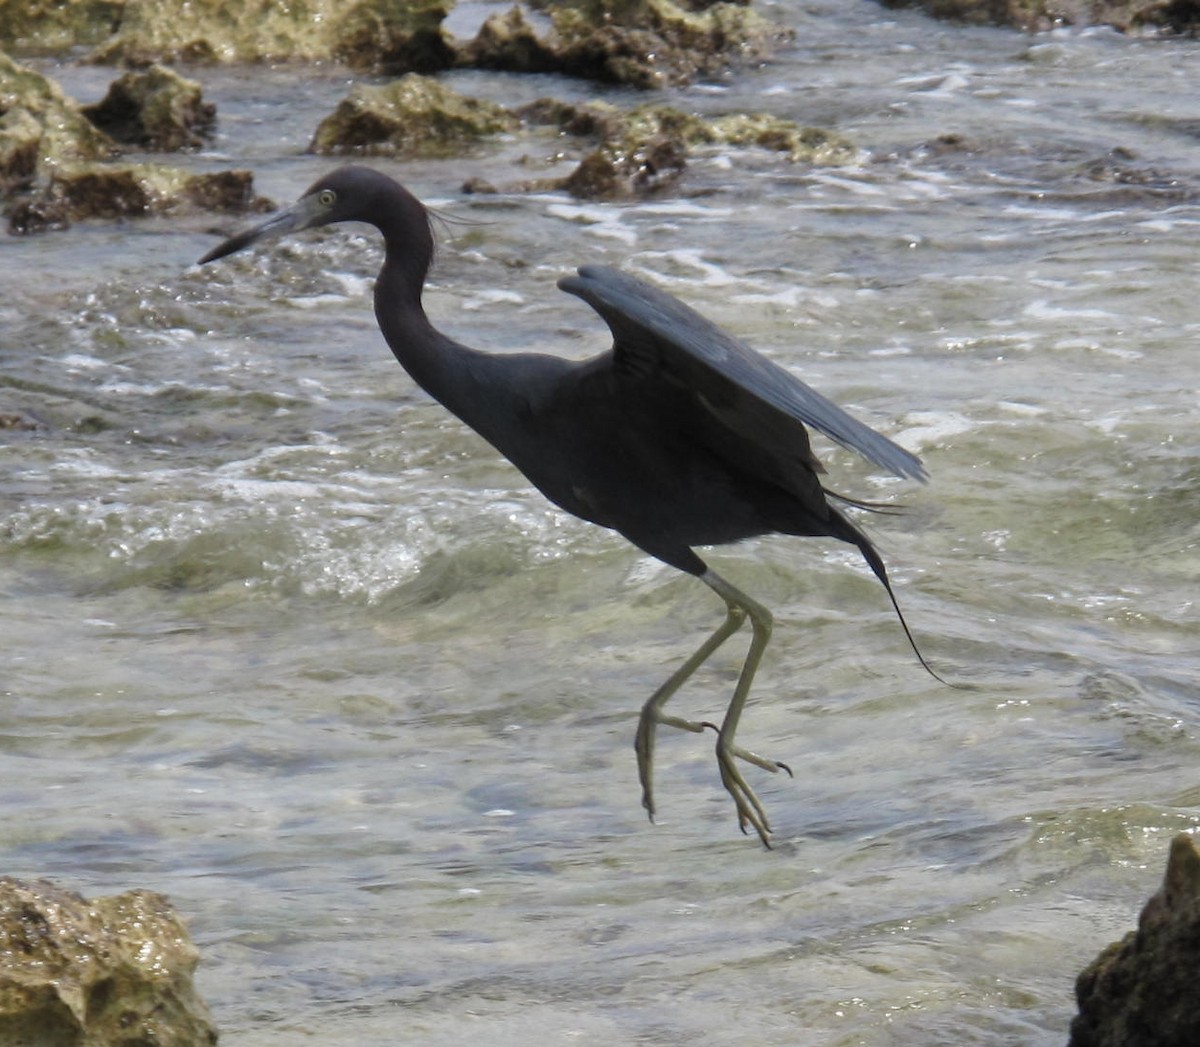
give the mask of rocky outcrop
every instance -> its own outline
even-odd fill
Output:
[[[342,61],[356,69],[395,73],[410,71],[428,72],[448,68],[455,55],[441,27],[452,0],[363,0],[349,5],[341,0],[310,0],[303,4],[284,4],[269,0],[242,0],[233,18],[226,0],[125,0],[116,31],[90,54],[93,62],[144,65],[154,62],[226,63],[273,61]]]
[[[1032,31],[1049,29],[1061,26],[1109,25],[1123,32],[1135,32],[1155,29],[1179,33],[1196,33],[1200,26],[1200,5],[1186,0],[878,0],[883,6],[893,8],[919,8],[936,17],[972,24],[1006,25]]]
[[[588,79],[648,88],[687,83],[701,76],[715,76],[740,63],[762,59],[793,33],[740,4],[720,2],[690,6],[669,0],[559,0],[544,5],[551,22],[548,32],[539,32],[519,6],[490,18],[462,52],[464,64],[520,72],[556,72]]]
[[[197,995],[192,980],[199,956],[178,916],[164,895],[142,890],[89,900],[49,884],[0,878],[0,1043],[24,1047],[126,1047],[137,1044],[158,1047],[210,1047],[218,1038],[205,1002]]]
[[[51,163],[92,161],[110,158],[117,153],[117,144],[88,120],[75,102],[68,98],[55,83],[34,70],[19,64],[0,51],[0,198],[33,186]]]
[[[1200,1043],[1200,994],[1196,993],[1200,971],[1200,855],[1191,836],[1181,834],[1172,841],[1164,880],[1159,891],[1145,904],[1136,930],[1106,948],[1077,978],[1076,991],[1079,1013],[1072,1023],[1069,1047],[1194,1047]]]
[[[120,144],[150,151],[173,151],[199,148],[213,133],[216,120],[216,106],[203,100],[200,84],[159,65],[153,65],[147,71],[127,73],[112,83],[103,101],[82,108],[81,112],[97,127]]]
[[[519,122],[516,117],[500,106],[456,93],[435,80],[415,74],[411,74],[381,86],[358,85],[318,127],[309,148],[310,152],[320,154],[394,155],[402,156],[447,155],[484,136],[515,128]]]
[[[836,134],[765,114],[737,114],[706,119],[665,105],[644,105],[627,112],[604,104],[576,106],[543,99],[519,111],[526,122],[556,125],[563,133],[595,143],[567,178],[537,183],[529,188],[562,189],[579,198],[616,199],[647,195],[673,187],[685,171],[688,158],[697,149],[708,147],[761,148],[781,154],[791,161],[822,165],[851,163],[858,153],[850,143]]]

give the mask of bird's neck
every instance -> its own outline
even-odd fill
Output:
[[[425,272],[406,272],[403,261],[389,259],[379,274],[374,295],[377,320],[388,344],[399,363],[426,392],[470,425],[479,429],[478,407],[486,396],[488,354],[463,346],[436,329],[427,318],[420,299]]]

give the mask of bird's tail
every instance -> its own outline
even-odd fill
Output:
[[[886,591],[908,641],[917,659],[924,669],[935,679],[948,686],[956,686],[943,678],[931,667],[922,654],[900,607],[889,579],[885,564],[870,539],[840,512],[830,506],[831,535],[856,546]]]

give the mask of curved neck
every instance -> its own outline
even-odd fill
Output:
[[[409,254],[399,258],[390,253],[377,278],[374,294],[375,313],[384,337],[397,360],[423,390],[488,439],[496,438],[485,421],[496,414],[488,409],[489,403],[496,407],[504,399],[503,376],[496,374],[492,355],[462,345],[436,329],[427,318],[421,300],[425,266]]]

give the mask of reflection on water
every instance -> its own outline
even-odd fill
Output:
[[[166,891],[191,918],[205,957],[200,980],[231,1042],[350,1044],[463,1040],[853,1044],[1061,1044],[1075,970],[1131,924],[1176,831],[1195,827],[1200,503],[1195,417],[1195,92],[1163,90],[1163,75],[1187,79],[1198,59],[1188,42],[956,29],[863,4],[778,5],[802,42],[776,64],[669,99],[714,113],[759,108],[838,128],[865,150],[858,167],[810,171],[763,157],[714,153],[693,163],[682,196],[641,205],[583,205],[558,196],[460,198],[463,172],[511,181],[516,144],[448,165],[382,163],[452,217],[426,306],[460,340],[499,351],[533,348],[580,357],[603,346],[603,325],[552,283],[582,261],[616,262],[655,279],[923,456],[934,482],[917,490],[823,445],[836,487],[909,509],[871,522],[919,640],[936,667],[973,689],[943,689],[918,669],[879,589],[850,549],[780,538],[714,553],[721,570],[777,611],[778,627],[742,729],[747,743],[790,761],[797,779],[756,781],[781,840],[770,855],[739,836],[703,738],[664,736],[659,756],[660,825],[643,820],[631,748],[635,709],[721,615],[707,591],[546,504],[482,443],[418,393],[381,344],[368,297],[380,250],[368,231],[335,229],[199,271],[190,263],[213,244],[212,220],[108,225],[4,244],[2,411],[22,411],[38,428],[0,433],[5,714],[0,729],[7,873],[49,877],[90,894],[140,885]],[[346,80],[323,72],[301,93],[293,70],[211,71],[202,75],[223,116],[219,153],[190,162],[253,164],[266,193],[288,200],[329,164],[297,153]],[[722,709],[741,655],[733,648],[675,699],[684,714],[711,718]],[[502,100],[587,86],[464,73],[458,87]]]

